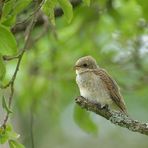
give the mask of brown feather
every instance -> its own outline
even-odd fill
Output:
[[[126,108],[125,103],[122,96],[121,96],[118,85],[117,84],[105,70],[101,68],[96,69],[98,70],[94,70],[94,72],[95,74],[100,76],[100,80],[101,78],[108,91],[111,98],[115,103],[121,110],[122,111],[126,114],[127,114],[127,112]]]

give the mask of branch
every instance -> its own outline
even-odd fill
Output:
[[[24,31],[28,25],[29,21],[25,21],[24,23],[20,23],[15,25],[11,30],[14,34],[17,33]],[[63,10],[60,8],[56,8],[54,11],[55,17],[61,17],[63,14]],[[39,15],[38,20],[37,18],[36,26],[42,26],[40,25],[44,24],[44,16],[43,15]],[[81,4],[82,0],[71,0],[71,3],[73,7],[74,8]]]
[[[2,11],[4,6],[5,0],[0,0],[0,20],[2,16]]]
[[[107,108],[101,108],[99,103],[93,102],[89,100],[88,100],[81,96],[80,96],[75,99],[76,102],[80,107],[93,112],[105,118],[113,123],[113,124],[118,125],[122,127],[124,127],[134,132],[138,132],[145,135],[148,135],[148,123],[142,123],[139,121],[131,119],[133,118],[128,117],[124,114],[123,114],[120,112],[111,111]]]
[[[8,84],[2,87],[4,89],[10,86],[10,95],[8,99],[9,103],[8,101],[8,107],[11,108],[12,100],[14,93],[14,84],[17,74],[19,70],[20,64],[23,56],[26,50],[27,49],[28,49],[31,36],[31,32],[35,24],[38,17],[38,11],[36,11],[36,14],[35,12],[30,23],[27,27],[25,33],[25,43],[23,48],[18,56],[14,57],[19,59],[18,60],[18,61],[13,75],[11,79]],[[10,114],[8,111],[7,113],[4,120],[2,125],[0,126],[5,129],[6,128],[6,124],[9,118],[9,114]],[[35,7],[35,10],[38,9],[38,2]]]

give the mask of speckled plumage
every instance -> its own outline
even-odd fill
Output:
[[[124,101],[121,95],[120,96],[120,91],[118,86],[117,84],[109,75],[104,69],[100,68],[99,67],[94,59],[90,56],[86,56],[81,58],[77,61],[75,66],[76,68],[76,72],[77,76],[76,77],[76,81],[78,85],[80,92],[81,96],[82,96],[87,99],[91,100],[95,100],[101,104],[101,105],[105,105],[106,104],[112,109],[116,109],[121,111],[127,114],[127,113]]]

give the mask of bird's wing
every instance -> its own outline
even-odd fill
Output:
[[[111,98],[115,103],[123,112],[127,114],[126,107],[125,108],[125,103],[120,93],[119,88],[117,84],[105,70],[101,68],[98,69],[93,72],[97,75],[99,75],[99,76],[103,83],[106,87],[109,94]]]

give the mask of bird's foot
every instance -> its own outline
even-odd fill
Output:
[[[109,110],[109,105],[108,104],[104,104],[103,106],[102,104],[102,109]]]
[[[97,103],[98,108],[102,109],[103,110],[109,110],[109,108],[108,104],[105,104]]]
[[[106,110],[109,111],[109,105],[107,104],[102,104],[96,100],[91,100],[87,98],[84,98],[83,96],[79,96],[75,99],[76,103],[81,104],[81,107],[87,106],[85,105],[89,102],[95,105],[96,105],[96,107],[102,110]],[[84,102],[81,101],[82,99],[83,101]]]
[[[95,100],[91,100],[92,103],[96,105],[99,109],[105,110],[109,110],[109,105],[107,104],[102,104]]]

